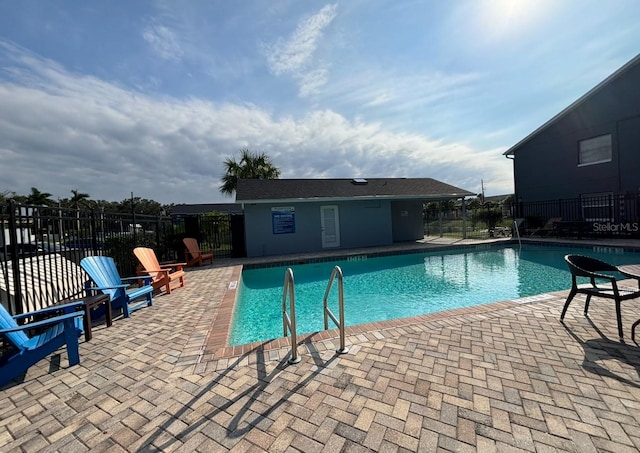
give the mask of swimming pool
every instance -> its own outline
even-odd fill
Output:
[[[344,278],[345,325],[356,325],[370,322],[400,318],[499,301],[514,299],[570,288],[570,274],[563,258],[564,254],[575,253],[596,257],[615,264],[640,263],[640,254],[613,247],[570,247],[523,245],[522,248],[485,246],[436,252],[416,253],[378,257],[357,256],[341,260],[243,270],[239,286],[233,320],[229,336],[229,345],[238,345],[275,338],[282,336],[282,295],[285,270],[290,267],[294,270],[296,308],[298,333],[308,333],[323,330],[322,303],[328,280],[335,265],[341,266]],[[329,298],[331,310],[337,314],[337,286],[335,283]]]

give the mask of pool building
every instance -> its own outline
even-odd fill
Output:
[[[455,200],[461,200],[476,194],[431,178],[349,178],[343,179],[312,179],[238,180],[235,203],[242,203],[245,216],[245,239],[247,256],[255,257],[297,253],[317,252],[329,249],[345,249],[361,247],[384,246],[423,238],[424,232],[422,207],[424,202]]]

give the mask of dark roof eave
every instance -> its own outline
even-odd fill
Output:
[[[506,157],[515,156],[516,150],[539,134],[543,130],[545,129],[570,111],[575,108],[586,100],[603,87],[626,71],[629,68],[640,61],[640,54],[639,54],[625,64],[598,84],[561,111],[536,129],[502,154]]]
[[[346,197],[322,197],[300,198],[257,199],[250,199],[244,200],[240,199],[236,199],[236,203],[251,204],[255,204],[292,203],[327,202],[350,201],[383,200],[404,200],[427,199],[435,200],[463,198],[469,196],[475,196],[475,194],[470,192],[462,193],[438,194],[395,195],[382,195],[368,196]]]

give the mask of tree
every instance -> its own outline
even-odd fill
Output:
[[[72,208],[76,209],[77,225],[77,230],[79,233],[81,229],[80,212],[80,207],[85,204],[87,199],[89,198],[89,194],[84,193],[80,193],[78,189],[72,189],[71,191],[73,195],[69,202]]]
[[[85,205],[86,204],[86,200],[89,198],[89,194],[85,193],[80,193],[78,189],[72,189],[71,191],[73,195],[69,202],[72,208],[79,210],[81,206]]]
[[[17,196],[17,194],[15,192],[7,190],[0,192],[0,203],[9,201],[10,200]]]
[[[476,197],[466,201],[466,206],[468,210],[474,210],[478,209],[482,207],[482,203],[480,199],[481,198]]]
[[[36,187],[31,187],[31,193],[26,198],[26,203],[31,205],[38,206],[48,206],[52,204],[52,200],[50,198],[52,194],[44,192],[40,192]]]
[[[156,201],[137,197],[125,199],[119,203],[118,212],[125,213],[131,213],[133,208],[136,214],[153,215],[160,215],[164,209],[162,205]]]
[[[500,209],[490,208],[482,209],[475,213],[474,212],[473,218],[474,220],[486,223],[489,230],[493,230],[496,226],[498,222],[503,219],[502,212]]]
[[[221,180],[222,184],[219,189],[223,194],[230,195],[236,191],[237,185],[239,179],[278,179],[280,175],[280,170],[272,163],[270,158],[264,153],[257,153],[252,152],[248,149],[241,149],[241,157],[239,162],[232,158],[227,158],[224,163],[225,173]]]

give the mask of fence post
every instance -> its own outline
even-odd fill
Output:
[[[467,238],[467,215],[465,198],[463,196],[461,206],[462,204],[462,217],[463,221],[462,226],[462,238],[465,239]]]
[[[132,226],[133,230],[132,233],[133,243],[133,247],[135,247],[138,245],[137,236],[137,224],[134,206],[133,192],[132,194],[131,203],[132,222]]]
[[[161,214],[159,213],[156,220],[156,248],[163,257],[162,259],[166,259],[166,251],[164,247],[161,250],[160,247],[161,246],[160,239],[161,217]]]
[[[97,231],[97,227],[95,215],[95,210],[91,208],[90,215],[90,223],[92,242],[92,246],[94,254],[98,255],[98,248]]]
[[[16,315],[24,313],[22,301],[21,285],[20,280],[20,269],[18,255],[18,243],[16,211],[16,205],[14,200],[9,200],[9,233],[11,256],[11,263],[13,275],[14,292],[14,296],[13,300],[14,304],[14,314]],[[10,300],[10,291],[7,291]]]

